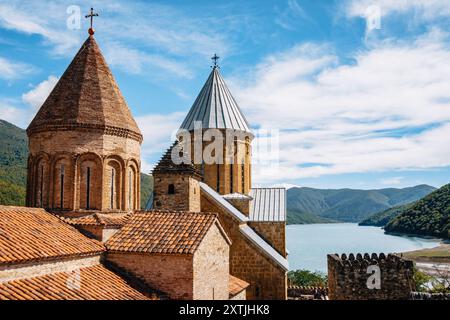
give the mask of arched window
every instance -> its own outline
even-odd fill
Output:
[[[76,198],[77,204],[74,206],[87,210],[97,210],[101,207],[100,203],[102,199],[102,195],[97,193],[101,186],[101,173],[102,175],[101,166],[101,160],[94,155],[89,154],[81,156],[77,161],[78,165],[76,172],[77,172],[77,181],[79,182],[79,186],[75,189],[78,193]]]
[[[130,167],[128,173],[128,209],[131,210],[136,209],[134,208],[135,204],[135,173],[134,168]]]
[[[114,205],[115,191],[115,182],[116,176],[115,178],[116,172],[115,168],[111,168],[111,172],[110,189],[110,209],[114,209]]]
[[[90,209],[90,198],[91,180],[91,169],[90,167],[86,167],[86,209]]]
[[[175,188],[174,184],[169,184],[168,187],[168,194],[175,194]]]
[[[64,164],[61,164],[60,169],[60,204],[59,208],[62,209],[64,208],[64,187],[65,169]]]
[[[43,207],[43,195],[44,177],[44,167],[41,163],[39,170],[40,171],[39,176],[39,207]]]
[[[53,192],[51,204],[52,208],[59,209],[67,209],[72,208],[71,205],[73,198],[70,187],[73,180],[73,174],[71,168],[71,161],[68,157],[64,156],[63,157],[56,159],[52,170],[53,172]]]

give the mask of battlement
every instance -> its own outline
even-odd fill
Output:
[[[365,268],[371,265],[379,265],[381,269],[381,267],[385,268],[385,267],[402,269],[403,268],[413,268],[413,261],[403,259],[402,257],[396,254],[372,253],[371,254],[367,253],[362,254],[360,253],[355,254],[351,253],[347,256],[345,253],[340,255],[338,254],[334,254],[328,255],[328,259],[332,261],[338,266],[349,269],[354,268]]]
[[[372,253],[356,254],[351,253],[349,254],[328,254],[328,275],[329,295],[330,299],[344,300],[393,299],[408,299],[411,293],[415,288],[415,284],[413,278],[413,262],[405,259],[401,256],[397,254]]]

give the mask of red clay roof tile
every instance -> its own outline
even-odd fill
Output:
[[[78,256],[96,254],[105,250],[104,246],[99,242],[88,238],[84,236],[74,228],[68,225],[55,216],[40,208],[34,208],[7,206],[0,206],[0,264],[7,264],[18,263],[35,260],[52,259],[64,257]]]
[[[175,212],[163,211],[143,211],[135,213],[123,227],[106,242],[107,249],[112,251],[171,254],[193,254],[210,228],[217,220],[217,215],[212,213]]]
[[[0,300],[132,300],[147,300],[147,297],[127,284],[125,280],[101,265],[97,265],[90,267],[82,268],[72,272],[60,272],[32,278],[16,280],[3,283],[0,283]]]

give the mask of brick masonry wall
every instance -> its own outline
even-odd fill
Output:
[[[287,299],[287,281],[286,272],[267,257],[256,247],[239,232],[239,222],[233,219],[205,197],[201,197],[202,211],[218,212],[220,221],[232,242],[230,250],[230,274],[231,274],[251,284],[246,291],[247,299],[275,299],[282,300]]]
[[[348,256],[328,255],[328,275],[329,297],[332,300],[388,300],[409,299],[410,293],[414,290],[415,284],[413,278],[413,261],[405,260],[395,255],[390,255],[386,256],[383,254],[377,255],[359,254],[355,256],[351,254]],[[367,270],[370,265],[377,265],[380,269],[380,289],[369,289],[367,285],[368,278],[373,274]]]
[[[168,294],[170,299],[192,300],[194,297],[193,272],[193,255],[151,255],[147,254],[117,253],[107,252],[106,259],[121,268],[133,274],[137,277],[144,281],[151,287],[155,288]]]
[[[267,242],[272,245],[273,248],[277,251],[284,257],[286,257],[286,243],[285,222],[248,222],[249,226],[258,234]]]
[[[215,223],[210,229],[195,253],[193,262],[194,266],[194,299],[211,300],[227,300],[229,296],[229,245]]]
[[[63,209],[68,210],[87,209],[86,167],[91,166],[91,181],[89,197],[89,209],[105,210],[110,209],[111,171],[111,164],[115,164],[116,174],[116,182],[114,207],[121,210],[138,209],[140,204],[140,143],[133,139],[94,132],[87,130],[74,130],[70,131],[41,132],[32,134],[29,138],[29,144],[30,154],[28,164],[27,193],[27,205],[56,209],[61,209],[61,164],[64,164]],[[130,205],[129,181],[128,175],[131,170],[134,174],[131,189],[132,200]],[[41,165],[44,173],[42,178]]]

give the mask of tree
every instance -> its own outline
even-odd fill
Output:
[[[297,270],[288,272],[288,276],[289,284],[292,285],[302,286],[327,287],[327,276],[323,273],[318,271],[314,272],[307,270],[299,269],[301,270]]]

